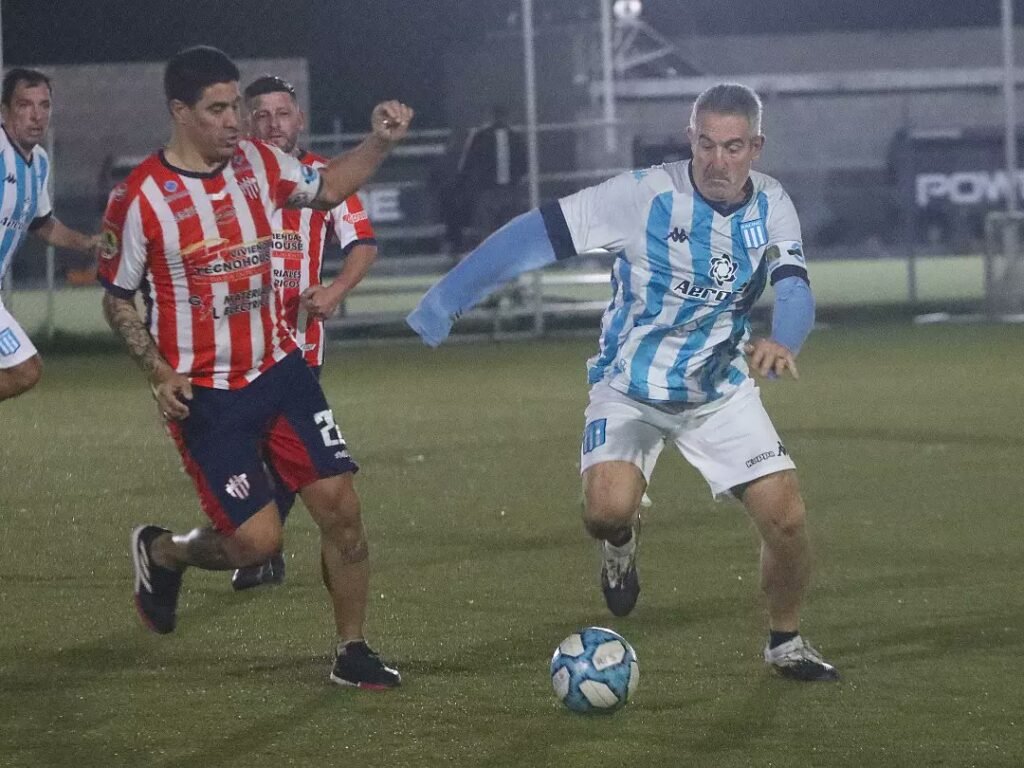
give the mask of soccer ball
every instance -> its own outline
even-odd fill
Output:
[[[599,712],[610,713],[622,707],[635,692],[639,678],[639,669],[635,651],[623,637],[611,630],[598,627],[588,627],[570,635],[555,649],[550,666],[551,679],[557,698],[571,710],[581,713]]]

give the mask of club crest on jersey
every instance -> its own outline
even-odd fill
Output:
[[[711,259],[710,264],[709,274],[716,282],[718,286],[730,285],[735,281],[737,266],[727,254],[722,254]]]
[[[740,224],[740,231],[746,248],[758,248],[767,244],[768,240],[767,232],[762,219],[751,220]]]
[[[259,199],[260,193],[259,183],[253,175],[250,174],[246,175],[238,175],[237,180],[238,184],[246,198],[255,200]]]

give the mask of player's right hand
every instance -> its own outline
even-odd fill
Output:
[[[377,104],[374,108],[371,117],[371,123],[373,134],[386,142],[394,143],[402,140],[406,135],[415,112],[406,105],[396,100],[392,100]]]
[[[169,368],[153,375],[151,386],[152,392],[162,416],[166,420],[180,421],[188,418],[191,412],[186,402],[191,401],[193,395],[190,381],[183,375]]]
[[[760,376],[772,379],[780,378],[787,370],[794,379],[800,379],[793,353],[785,346],[770,339],[762,338],[756,338],[745,345],[744,350],[748,357],[751,370],[756,371]]]

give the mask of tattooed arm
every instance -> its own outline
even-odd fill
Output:
[[[192,398],[191,384],[186,377],[176,372],[161,355],[144,324],[133,299],[123,299],[108,292],[103,295],[102,303],[104,316],[111,328],[124,340],[130,355],[147,375],[154,396],[165,418],[182,420],[188,417],[189,409],[186,402]]]

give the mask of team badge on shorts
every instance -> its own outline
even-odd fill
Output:
[[[0,330],[0,355],[7,356],[12,355],[21,348],[21,343],[17,336],[11,328],[9,327]]]
[[[606,443],[606,431],[607,419],[602,418],[591,422],[587,424],[584,431],[583,450],[583,455],[588,453]]]

